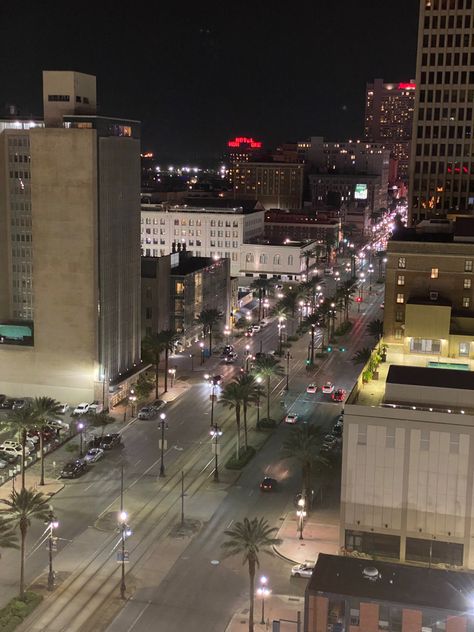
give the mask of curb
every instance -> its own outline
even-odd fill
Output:
[[[279,551],[275,545],[273,545],[272,548],[275,554],[276,555],[282,559],[294,565],[299,564],[299,562],[288,557],[284,555]]]

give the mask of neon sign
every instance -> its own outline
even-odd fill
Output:
[[[256,141],[252,138],[242,137],[236,137],[232,140],[228,141],[228,147],[240,147],[243,145],[247,145],[253,149],[258,149],[262,147],[262,142]]]
[[[416,89],[416,84],[414,83],[399,83],[399,89],[404,90],[412,90]]]

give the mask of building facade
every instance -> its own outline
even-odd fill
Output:
[[[312,240],[294,241],[287,239],[273,239],[262,237],[247,242],[242,246],[240,272],[241,277],[271,278],[286,281],[301,281],[306,278],[307,264],[315,250],[317,242]]]
[[[414,81],[399,83],[384,83],[383,79],[376,79],[372,82],[367,84],[366,92],[364,137],[371,142],[380,143],[389,150],[397,162],[397,176],[406,182],[408,178],[410,147],[412,132],[416,85]]]
[[[304,177],[304,165],[285,162],[235,162],[233,170],[233,185],[234,197],[238,198],[258,200],[266,209],[298,209],[302,208]]]
[[[265,212],[265,234],[271,238],[287,239],[301,241],[308,239],[325,244],[337,245],[342,238],[341,227],[341,222],[337,219],[322,219],[316,216],[301,212],[292,212],[280,210],[271,210]]]
[[[76,402],[104,398],[114,403],[127,392],[129,380],[140,368],[140,283],[139,216],[136,212],[140,189],[140,123],[79,113],[95,104],[95,78],[79,73],[44,72],[45,127],[35,126],[12,138],[10,129],[2,132],[1,174],[6,180],[0,210],[1,222],[11,228],[6,231],[8,262],[0,272],[0,314],[4,328],[0,348],[0,390],[14,396],[47,395],[63,401]],[[31,328],[30,344],[17,344],[14,326],[25,322]],[[23,158],[22,174],[11,165],[21,154]]]
[[[474,210],[474,181],[472,177],[473,136],[474,78],[474,8],[471,0],[420,0],[416,83],[417,87],[415,104],[413,134],[413,150],[411,154],[409,194],[409,223],[415,223],[437,213],[455,212],[472,214]]]

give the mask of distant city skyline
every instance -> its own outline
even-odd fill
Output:
[[[181,7],[155,7],[139,2],[124,16],[98,5],[92,13],[87,6],[76,6],[73,12],[58,8],[53,2],[47,0],[23,13],[10,6],[3,7],[0,23],[0,49],[9,61],[0,84],[0,106],[14,102],[23,113],[41,114],[41,71],[45,69],[72,69],[97,75],[99,87],[98,101],[100,111],[142,121],[142,151],[152,151],[165,165],[173,162],[211,165],[220,159],[228,139],[241,135],[257,137],[267,148],[286,141],[295,141],[318,135],[334,140],[363,137],[365,84],[379,76],[390,82],[408,81],[415,76],[418,3],[413,0],[399,0],[395,9],[366,1],[332,4],[321,1],[300,3],[293,14],[271,12],[256,5],[249,14],[242,6],[208,4],[182,12]],[[29,45],[19,45],[18,35],[21,31],[21,41]]]

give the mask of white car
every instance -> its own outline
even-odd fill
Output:
[[[301,564],[298,564],[292,567],[291,572],[291,576],[296,577],[304,577],[309,578],[312,576],[315,565],[315,562],[306,562]]]
[[[48,421],[48,425],[51,427],[61,431],[69,431],[70,427],[69,424],[61,420],[51,419],[49,420]]]
[[[296,424],[298,420],[298,415],[297,415],[294,413],[288,413],[285,418],[285,422],[289,424]]]
[[[4,460],[0,459],[0,469],[2,469],[6,468],[8,464]]]
[[[58,408],[57,413],[60,414],[65,414],[70,408],[69,404],[67,403],[62,403]]]
[[[335,387],[333,383],[328,381],[322,387],[322,392],[325,394],[330,394],[334,392]]]
[[[77,405],[73,412],[74,415],[78,415],[85,414],[89,411],[90,406],[89,403],[79,403],[81,404]]]
[[[91,403],[90,403],[89,407],[88,412],[92,412],[97,414],[103,412],[103,405],[96,400]]]
[[[20,443],[14,441],[6,440],[0,446],[0,450],[12,455],[17,456],[22,456],[22,447]],[[28,445],[25,445],[25,456],[29,456],[30,452]]]
[[[256,324],[252,326],[253,331],[256,332],[260,332],[261,328],[262,327],[258,324]]]
[[[90,448],[84,457],[84,460],[88,462],[89,463],[93,463],[97,461],[103,457],[104,455],[104,450],[100,448]]]
[[[312,383],[307,386],[306,391],[308,393],[315,394],[317,390],[317,386],[313,383]]]

